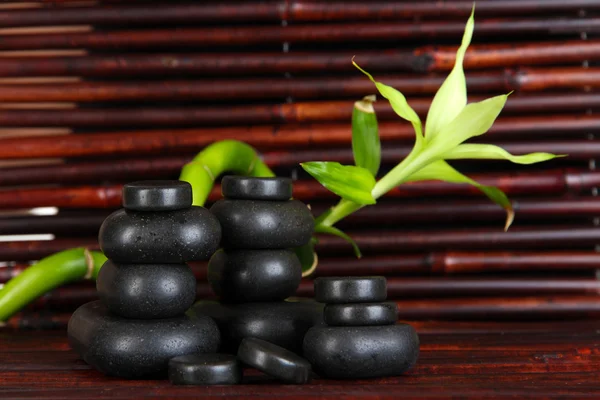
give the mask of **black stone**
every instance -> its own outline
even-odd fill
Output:
[[[218,248],[221,237],[221,228],[218,221],[207,209],[195,206],[184,210],[159,212],[154,213],[118,210],[107,217],[100,228],[99,235],[100,246],[108,258],[119,263],[182,263],[187,261],[208,259]]]
[[[261,178],[238,176],[225,176],[222,180],[221,185],[223,197],[234,199],[260,200],[283,201],[289,200],[292,196],[292,180],[289,178],[276,177],[272,178]]]
[[[211,317],[215,320],[221,332],[222,340],[222,351],[235,354],[243,338],[252,337],[262,339],[297,353],[301,353],[303,338],[308,329],[317,325],[323,325],[323,305],[311,300],[301,300],[296,302],[292,301],[265,303],[223,304],[212,301],[201,301],[195,304],[192,310]]]
[[[220,345],[220,336],[216,324],[210,317],[194,314],[188,314],[179,317],[155,320],[124,319],[108,312],[107,308],[98,300],[79,307],[72,316],[68,325],[68,335],[71,346],[86,362],[107,375],[129,378],[162,378],[167,376],[169,360],[180,355],[199,353],[215,353]]]
[[[298,247],[308,243],[313,232],[314,226],[314,220],[307,206],[301,202],[296,200],[282,202],[250,200],[237,200],[223,199],[215,203],[210,210],[217,218],[221,224],[223,237],[222,246],[226,248],[253,249],[272,249]]]
[[[329,277],[317,278],[314,283],[315,297],[317,301],[325,303],[359,303],[384,301],[387,297],[387,287],[385,277],[376,276],[370,277]]]
[[[254,338],[246,338],[242,342],[239,348],[237,355],[242,362],[282,381],[289,383],[301,384],[306,383],[310,380],[311,372],[311,365],[307,360],[286,349],[263,340]]]
[[[397,319],[397,305],[393,302],[385,302],[381,303],[361,303],[339,304],[330,304],[325,306],[324,311],[324,320],[327,325],[336,326],[359,326],[382,325],[392,325],[396,323]]]
[[[241,382],[242,376],[242,368],[236,357],[231,355],[225,354],[210,353],[208,354],[193,354],[175,357],[169,361],[169,368],[168,373],[170,381],[174,384],[179,385],[220,385],[237,384]]]
[[[126,318],[150,319],[174,317],[182,314],[193,305],[196,295],[196,280],[192,271],[186,264],[116,264],[109,259],[101,268],[96,283],[99,298],[111,312]]]
[[[419,354],[419,338],[413,327],[406,324],[397,325],[362,327],[314,327],[309,330],[304,339],[304,355],[312,365],[315,372],[323,378],[344,379],[354,379],[393,376],[400,375],[415,364]]]
[[[124,208],[137,211],[170,211],[188,208],[192,206],[192,188],[189,182],[172,180],[166,181],[141,181],[124,184],[122,202]]]
[[[223,300],[234,302],[254,302],[282,300],[293,295],[299,286],[302,275],[302,269],[299,259],[293,251],[285,249],[279,250],[218,250],[211,259],[208,266],[208,280],[215,293]]]

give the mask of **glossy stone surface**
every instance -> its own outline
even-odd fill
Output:
[[[221,228],[218,221],[207,209],[200,207],[193,207],[183,210],[159,212],[154,213],[130,211],[122,209],[113,213],[106,218],[101,226],[99,233],[99,244],[106,256],[113,261],[120,263],[182,263],[187,261],[208,259],[217,250],[221,237]]]
[[[173,180],[164,181],[158,180],[141,181],[124,184],[122,202],[124,208],[136,211],[170,211],[188,208],[192,206],[192,187],[188,182]]]
[[[199,353],[215,353],[220,345],[220,336],[216,324],[210,317],[190,314],[173,318],[154,320],[124,319],[108,312],[107,308],[98,300],[79,307],[72,316],[68,325],[68,336],[71,347],[91,366],[108,375],[126,378],[163,378],[167,376],[169,360],[180,355]]]
[[[182,314],[191,307],[195,300],[196,294],[196,280],[192,271],[186,264],[116,264],[109,259],[101,268],[96,283],[97,291],[100,299],[111,312],[126,318],[148,319],[165,318],[173,317]]]
[[[387,297],[387,286],[385,277],[379,276],[374,276],[370,277],[324,277],[315,279],[314,283],[315,295],[317,301],[325,303],[354,303],[375,302],[384,301]]]
[[[293,295],[299,286],[302,275],[302,271],[300,261],[294,252],[286,249],[280,250],[218,250],[211,259],[208,266],[208,280],[214,292],[223,300],[230,302],[254,302],[282,300]]]
[[[238,200],[224,199],[215,203],[210,210],[217,218],[221,224],[222,230],[222,247],[227,248],[252,249],[273,249],[298,247],[305,244],[310,240],[314,227],[314,220],[310,211],[305,204],[296,200],[282,202],[250,200]]]
[[[228,354],[208,353],[210,354],[193,354],[176,357],[170,360],[168,373],[170,382],[177,385],[220,385],[237,384],[241,382],[242,378],[242,368],[236,357]]]
[[[396,325],[361,327],[314,327],[309,330],[304,339],[304,355],[312,365],[314,371],[323,378],[342,379],[354,379],[393,376],[400,375],[415,364],[419,354],[419,341],[417,333],[412,326],[405,324]]]
[[[278,177],[268,178],[260,178],[240,176],[224,176],[221,182],[222,193],[224,197],[232,199],[262,200],[281,201],[289,200],[292,196],[292,180],[289,178]]]
[[[222,338],[222,351],[236,353],[243,338],[250,337],[259,338],[283,347],[296,353],[301,353],[304,335],[312,326],[323,325],[323,305],[311,300],[301,300],[296,302],[292,301],[265,303],[224,304],[212,301],[201,301],[196,303],[191,310],[211,317],[215,320],[221,332]]]
[[[339,304],[329,304],[325,306],[324,313],[324,320],[327,325],[336,326],[361,326],[384,325],[391,325],[396,323],[397,319],[397,304],[393,302],[385,302],[381,303],[361,303]]]
[[[260,339],[252,338],[245,338],[239,347],[237,356],[240,361],[282,381],[288,383],[302,384],[306,383],[310,380],[311,372],[311,366],[308,361],[290,351],[278,346]]]

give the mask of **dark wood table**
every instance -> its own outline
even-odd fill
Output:
[[[600,321],[576,321],[572,322],[501,323],[483,322],[422,322],[414,323],[421,336],[421,355],[415,368],[402,377],[356,381],[332,381],[316,379],[309,385],[282,385],[253,370],[246,370],[245,384],[236,386],[184,387],[173,386],[167,381],[131,381],[106,377],[86,365],[68,346],[65,331],[26,332],[4,331],[0,334],[0,399],[63,399],[67,398],[88,399],[94,398],[111,399],[144,397],[246,399],[251,398],[294,399],[314,398],[343,400],[361,397],[379,399],[404,399],[408,398],[431,399],[455,398],[466,399],[510,399],[600,398]]]

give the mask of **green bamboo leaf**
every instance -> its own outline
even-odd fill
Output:
[[[558,157],[563,157],[566,155],[556,155],[549,153],[539,152],[516,156],[511,154],[502,148],[494,145],[484,144],[461,144],[449,152],[444,154],[443,158],[447,160],[450,159],[505,159],[518,164],[531,164],[546,161]]]
[[[342,198],[349,200],[361,205],[375,204],[376,202],[371,193],[376,182],[371,172],[364,168],[355,166],[345,166],[335,162],[308,162],[300,164],[304,170],[311,175],[325,187]]]
[[[514,211],[511,203],[507,196],[499,189],[495,187],[482,185],[470,178],[464,175],[455,169],[443,160],[438,160],[428,165],[410,176],[406,182],[410,182],[428,180],[439,180],[452,183],[465,183],[473,185],[483,192],[486,196],[506,210],[507,216],[505,226],[505,231],[508,230],[514,219]]]
[[[420,148],[423,141],[423,135],[422,124],[416,112],[411,108],[403,94],[397,90],[387,85],[376,81],[371,75],[356,64],[353,59],[352,63],[354,66],[367,76],[375,85],[381,95],[389,101],[391,106],[395,113],[412,124],[416,135],[416,142],[415,147]]]
[[[481,135],[487,132],[494,122],[504,106],[509,94],[494,97],[475,103],[468,104],[452,122],[442,129],[438,135],[428,142],[427,149],[434,154],[441,155],[446,153],[466,140],[472,137]]]
[[[364,97],[363,100],[355,102],[352,117],[352,146],[355,163],[357,166],[362,167],[370,171],[374,177],[376,176],[380,166],[381,154],[381,148],[376,115],[372,104],[375,100],[375,95]]]
[[[471,41],[474,28],[474,16],[475,6],[473,6],[471,15],[467,22],[463,36],[461,45],[457,51],[454,67],[444,82],[438,90],[431,104],[426,121],[426,132],[425,137],[428,142],[440,133],[442,129],[458,116],[467,103],[467,92],[465,75],[463,67],[463,62],[465,53]]]
[[[355,254],[357,258],[361,258],[362,255],[358,246],[354,240],[348,235],[339,229],[335,227],[331,226],[321,226],[315,226],[315,232],[331,234],[339,237],[345,240],[350,243],[353,248]]]

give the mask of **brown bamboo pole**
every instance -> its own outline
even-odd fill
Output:
[[[371,81],[360,76],[339,78],[312,78],[276,79],[270,78],[214,80],[189,80],[146,82],[83,82],[56,84],[24,85],[0,85],[0,102],[87,102],[180,100],[210,100],[279,99],[290,97],[301,99],[352,97],[360,97],[374,91]],[[571,89],[596,88],[600,87],[600,68],[561,67],[544,69],[526,68],[527,69],[472,73],[466,78],[469,92],[512,91],[533,92],[552,89]],[[445,78],[441,75],[407,76],[395,76],[378,76],[382,82],[402,90],[407,95],[435,93]]]
[[[8,191],[0,191],[0,209],[17,209],[52,206],[63,208],[115,208],[120,207],[122,184],[53,188],[25,188]],[[583,192],[597,186],[600,178],[600,172],[573,172],[566,174],[561,170],[531,173],[503,174],[471,174],[472,178],[485,185],[497,186],[509,195],[522,195],[526,194],[545,195]],[[426,181],[405,184],[386,193],[386,198],[420,198],[430,196],[482,196],[477,189],[469,185],[461,185],[435,181]],[[334,195],[315,181],[296,181],[294,189],[294,197],[308,202],[323,199],[336,199]],[[216,185],[207,200],[212,201],[221,198],[220,187]]]
[[[376,1],[365,3],[333,1],[323,2],[293,0],[289,1],[259,2],[255,1],[242,2],[233,5],[212,3],[154,4],[150,7],[144,4],[120,4],[110,7],[102,6],[23,10],[0,13],[0,26],[10,27],[42,25],[73,24],[118,25],[130,26],[152,24],[210,23],[215,22],[277,22],[281,20],[296,21],[384,20],[411,19],[417,17],[466,17],[472,8],[468,1],[444,2],[394,2]],[[479,15],[516,15],[568,11],[584,8],[593,10],[598,8],[598,4],[592,0],[576,0],[567,3],[554,0],[538,1],[510,1],[483,2],[477,10]],[[58,0],[59,4],[68,2]]]
[[[150,29],[139,31],[113,31],[32,36],[23,35],[4,38],[0,44],[0,50],[52,49],[75,48],[96,49],[153,49],[180,47],[206,48],[224,46],[236,46],[279,44],[286,42],[297,43],[322,43],[392,41],[420,38],[461,37],[464,29],[464,21],[424,22],[420,21],[412,22],[401,23],[394,22],[366,23],[332,23],[325,25],[299,25],[277,26],[211,28]],[[547,35],[576,33],[596,30],[600,22],[599,18],[549,19],[507,19],[501,20],[478,20],[478,38],[489,37],[522,36],[529,34],[542,34]]]
[[[443,202],[408,202],[382,201],[375,207],[367,207],[349,216],[336,225],[343,227],[360,227],[376,225],[381,226],[432,223],[452,224],[458,222],[462,223],[471,221],[482,222],[501,222],[506,218],[505,211],[493,203],[483,200]],[[0,235],[48,233],[65,236],[76,234],[89,235],[97,234],[99,227],[110,211],[65,211],[53,216],[27,216],[0,218]],[[517,221],[540,221],[589,220],[600,214],[600,203],[594,197],[563,199],[549,198],[511,200],[518,217]],[[324,212],[329,205],[311,203],[311,208],[315,216]]]
[[[350,123],[341,124],[228,127],[200,129],[194,128],[171,130],[151,130],[116,132],[29,138],[12,138],[0,139],[0,158],[9,159],[98,156],[103,155],[133,154],[138,155],[180,151],[188,152],[192,149],[199,149],[215,141],[226,139],[242,140],[263,150],[271,148],[295,148],[308,145],[329,147],[340,144],[347,145],[351,139]],[[540,135],[558,137],[565,135],[586,134],[600,127],[600,117],[594,115],[578,116],[508,117],[499,118],[485,138],[486,142],[496,142],[512,138],[535,138]],[[379,125],[380,138],[384,141],[414,141],[414,132],[411,126],[403,121],[383,121]],[[281,159],[290,159],[290,153],[281,153]],[[272,163],[283,163],[273,156]]]
[[[459,230],[427,231],[388,231],[382,230],[353,232],[349,233],[359,246],[364,254],[394,253],[427,250],[477,250],[481,249],[492,250],[501,249],[505,250],[542,249],[592,249],[600,239],[600,228],[583,226],[558,226],[552,227],[540,226],[535,228],[529,227],[513,227],[507,232],[503,232],[501,228],[475,228]],[[353,251],[348,247],[348,243],[334,236],[321,236],[317,245],[318,251],[330,254],[349,254]]]
[[[348,232],[356,241],[365,255],[401,254],[420,251],[477,250],[545,250],[549,248],[567,250],[591,250],[600,239],[600,228],[574,225],[515,227],[504,233],[500,227],[495,228],[433,231],[402,231],[388,230]],[[88,247],[95,250],[99,246],[95,238],[64,238],[47,241],[27,241],[3,243],[0,247],[0,261],[26,261],[40,258],[65,249],[75,247]],[[348,256],[353,253],[347,242],[332,236],[321,236],[317,251],[324,255]]]
[[[283,103],[272,105],[256,105],[223,107],[197,106],[175,107],[95,108],[74,108],[62,110],[38,110],[0,109],[0,127],[55,127],[92,128],[153,127],[246,125],[253,124],[312,123],[350,121],[354,101],[349,101],[326,101]],[[512,94],[502,111],[502,115],[517,114],[552,114],[591,109],[600,107],[600,95],[595,93],[558,93],[548,94]],[[375,105],[378,121],[399,120],[397,116],[385,100],[379,100]],[[410,100],[410,105],[424,119],[431,103],[431,98],[416,98]],[[475,102],[483,100],[487,96],[471,96],[468,101]],[[17,103],[25,106],[30,103]]]
[[[428,319],[451,320],[496,320],[569,319],[598,318],[600,314],[600,299],[596,296],[533,296],[521,298],[507,298],[503,297],[495,298],[437,299],[433,300],[405,300],[397,301],[400,319],[406,319],[423,320]]]
[[[49,76],[114,77],[178,76],[182,74],[206,76],[259,75],[279,73],[312,73],[325,71],[329,73],[355,71],[350,61],[354,55],[362,67],[372,72],[389,71],[439,72],[451,69],[455,61],[456,47],[425,46],[410,50],[386,49],[377,51],[343,52],[239,53],[183,53],[88,55],[81,57],[51,57],[43,60],[17,57],[0,59],[0,76],[9,77]],[[527,65],[565,65],[600,59],[600,40],[579,41],[572,41],[513,44],[471,45],[463,63],[466,69],[502,68]]]

